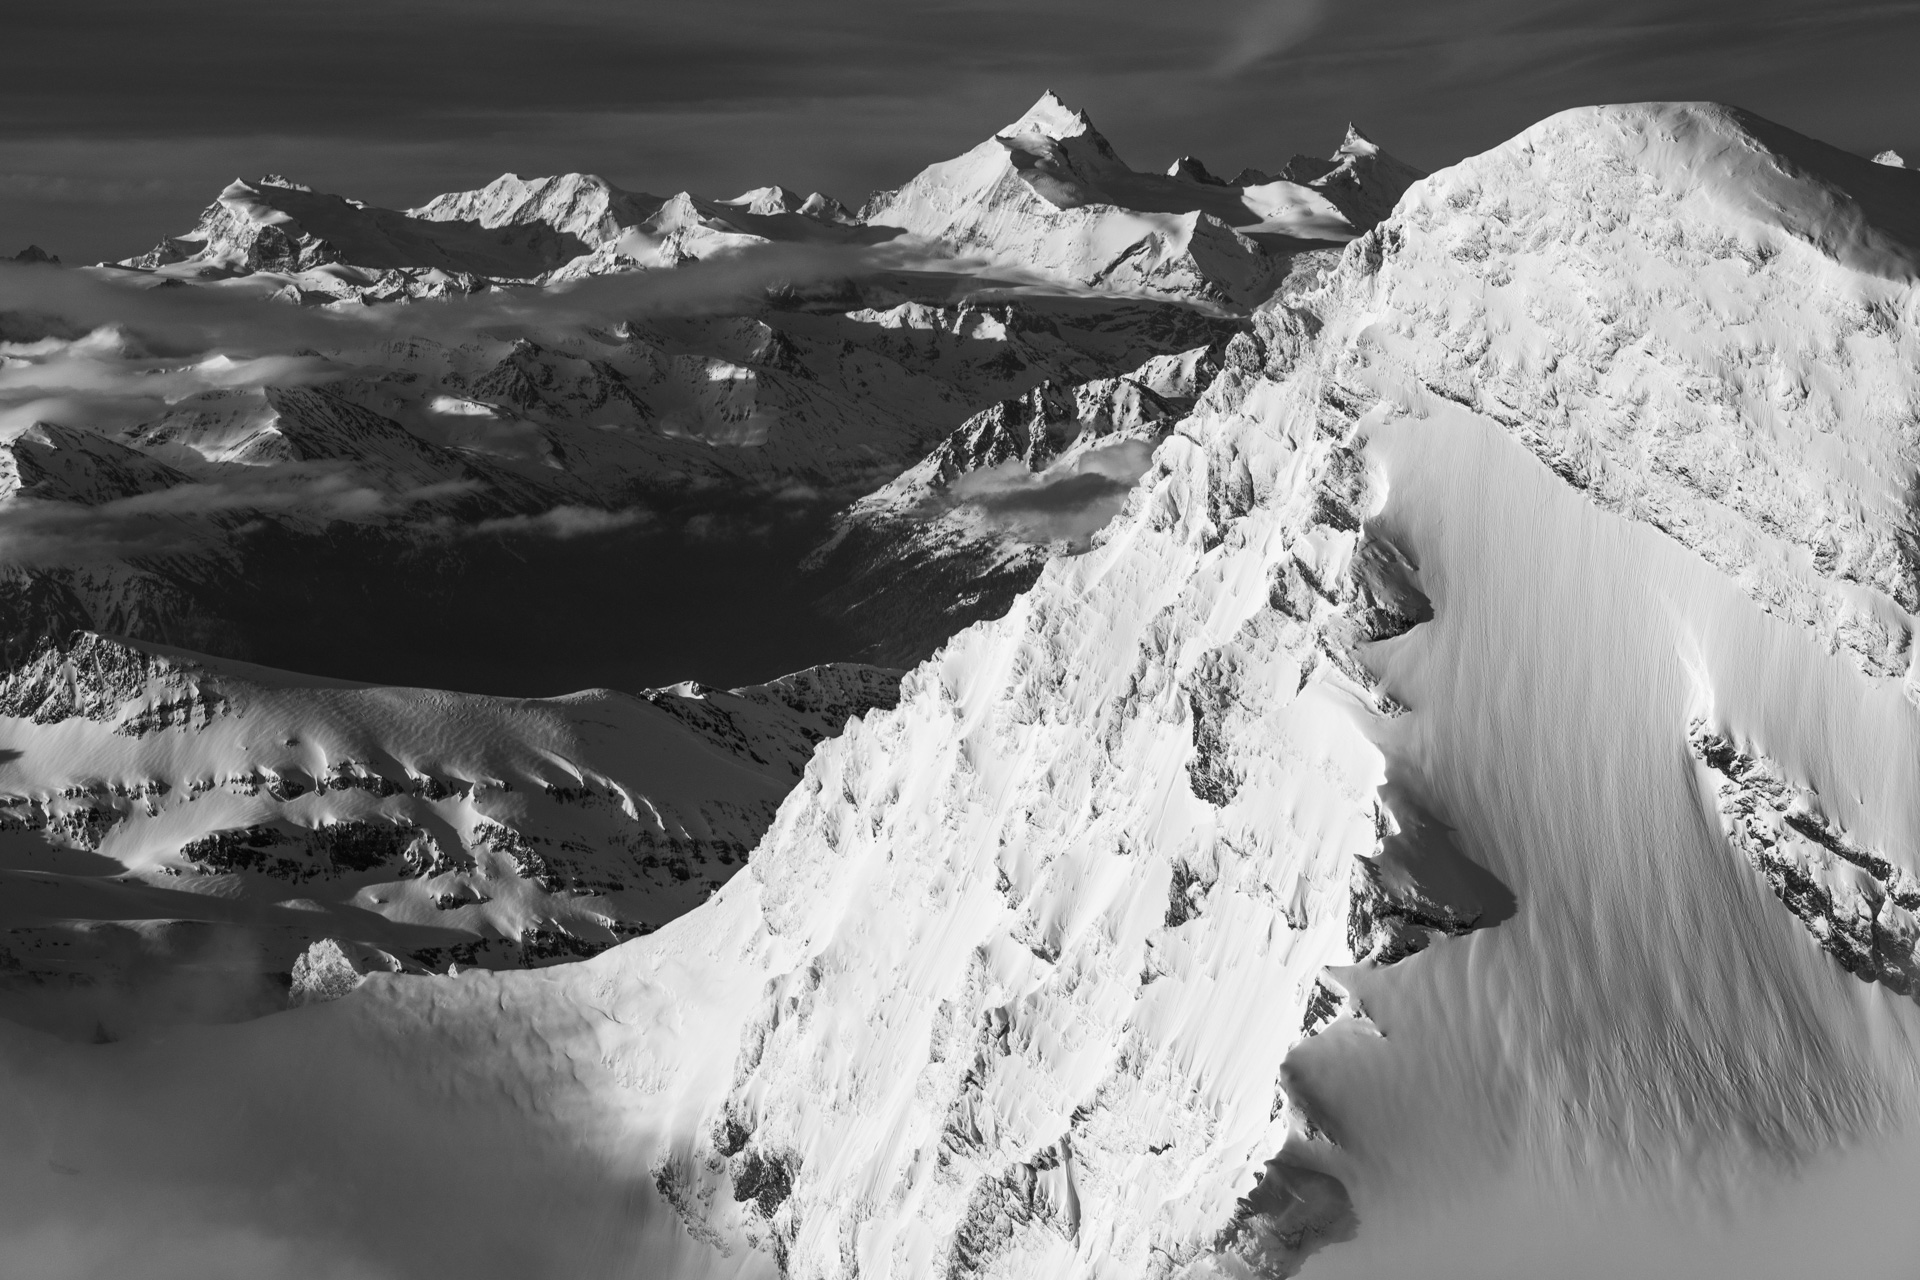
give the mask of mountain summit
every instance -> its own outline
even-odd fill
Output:
[[[1324,171],[1297,180],[1264,178],[1237,186],[1185,175],[1179,167],[1165,175],[1138,172],[1128,167],[1089,119],[1048,92],[1018,121],[959,158],[931,166],[898,190],[876,195],[861,212],[869,224],[896,226],[962,254],[1085,288],[1147,291],[1239,308],[1265,298],[1289,254],[1311,246],[1343,243],[1374,223],[1418,174],[1353,133]]]
[[[929,271],[970,273],[1069,291],[1153,296],[1242,312],[1266,298],[1296,253],[1342,244],[1380,220],[1418,173],[1352,130],[1329,161],[1295,157],[1277,178],[1249,170],[1228,184],[1193,162],[1163,175],[1133,171],[1087,117],[1048,91],[1024,115],[963,156],[931,166],[898,190],[878,194],[856,215],[820,192],[801,197],[771,184],[725,200],[682,192],[666,197],[625,190],[597,175],[572,173],[534,179],[506,173],[483,187],[440,195],[409,211],[386,210],[310,189],[278,175],[230,185],[190,232],[118,265],[179,279],[217,280],[262,273],[283,278],[289,298],[391,300],[659,269],[779,244],[847,249],[895,242],[889,261]]]
[[[318,1274],[658,1276],[681,1280],[1369,1280],[1404,1277],[1907,1275],[1918,1248],[1910,1207],[1920,1130],[1920,177],[1710,102],[1578,108],[1423,178],[1351,127],[1334,152],[1222,182],[1195,158],[1140,174],[1051,94],[1013,125],[847,217],[781,188],[650,202],[586,177],[502,181],[403,215],[263,179],[224,195],[195,256],[139,274],[0,267],[32,303],[76,282],[131,301],[91,332],[11,309],[2,391],[17,414],[0,457],[1,616],[153,628],[224,573],[339,662],[445,614],[433,661],[506,616],[511,659],[683,641],[702,665],[743,636],[781,654],[816,604],[863,615],[913,669],[791,663],[789,678],[497,698],[276,671],[87,631],[39,640],[0,680],[0,998],[67,1031],[65,1043],[0,1022],[0,1241],[82,1241],[85,1258],[192,1259],[236,1240],[245,1269]],[[556,269],[450,305],[249,302],[242,289],[365,273],[382,253],[520,252],[560,235],[601,240]],[[113,1042],[123,989],[99,978],[160,956],[253,971],[258,1019]],[[629,289],[748,265],[782,228],[879,254],[860,277],[632,315]],[[240,296],[249,348],[179,356],[143,332]],[[471,309],[485,321],[448,339],[425,326]]]

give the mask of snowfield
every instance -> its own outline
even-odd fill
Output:
[[[1920,173],[1854,158],[1724,106],[1651,104],[1572,110],[1409,188],[1381,224],[1291,268],[1171,426],[1122,430],[1164,439],[1089,551],[1051,558],[1003,617],[968,627],[814,753],[741,871],[698,908],[590,960],[533,971],[370,975],[342,999],[249,1022],[94,1047],[0,1027],[0,1228],[41,1274],[767,1277],[830,1279],[1898,1274],[1920,1251],[1909,1191],[1920,1164],[1920,1005],[1911,997],[1920,841],[1920,695],[1911,639],[1920,595],[1912,495],[1920,448]],[[957,164],[1086,170],[1071,118],[1037,115]],[[1006,414],[972,422],[942,448],[1045,468]],[[926,466],[912,486],[971,473]]]
[[[0,731],[11,746],[0,763],[1,1007],[9,1016],[70,1034],[117,1038],[187,1013],[249,1016],[287,1004],[264,975],[285,974],[317,943],[348,985],[364,971],[447,971],[449,966],[524,967],[583,957],[655,928],[698,904],[742,866],[817,743],[860,713],[895,702],[899,672],[847,664],[810,669],[764,685],[724,692],[689,683],[630,696],[601,688],[554,699],[510,699],[324,681],[79,633],[0,679]],[[298,1002],[318,978],[297,970],[290,993]]]

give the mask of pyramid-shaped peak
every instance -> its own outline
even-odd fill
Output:
[[[1379,154],[1380,150],[1379,146],[1353,124],[1349,123],[1343,140],[1337,150],[1335,155],[1371,156]]]
[[[1208,185],[1225,185],[1224,180],[1217,177],[1197,158],[1192,156],[1182,156],[1171,165],[1166,172],[1167,176]]]
[[[1013,137],[1039,135],[1056,140],[1064,140],[1085,135],[1098,135],[1090,119],[1085,112],[1070,107],[1049,89],[1020,119],[1000,131],[1000,136]]]
[[[1901,154],[1889,148],[1881,152],[1874,157],[1874,163],[1895,168],[1907,168],[1908,166]]]

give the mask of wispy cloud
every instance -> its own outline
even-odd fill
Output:
[[[156,178],[127,180],[66,175],[0,172],[0,199],[53,203],[129,204],[145,205],[182,194],[195,194],[194,189],[182,181]]]
[[[656,518],[650,510],[637,507],[609,510],[572,505],[560,505],[539,513],[488,518],[466,525],[443,523],[438,528],[464,536],[510,535],[546,537],[564,541],[585,536],[653,524]]]
[[[1254,0],[1231,28],[1229,37],[1213,69],[1218,76],[1235,76],[1299,44],[1311,35],[1325,15],[1325,0]]]
[[[958,508],[975,513],[988,524],[1025,541],[1037,543],[1067,542],[1079,546],[1118,515],[1131,488],[1150,466],[1154,446],[1146,441],[1127,440],[1088,451],[1036,474],[1015,459],[957,477],[927,514]]]
[[[164,557],[198,551],[219,553],[224,549],[218,539],[254,517],[278,516],[325,522],[335,520],[366,521],[404,516],[422,506],[469,495],[478,487],[471,481],[450,481],[393,492],[376,487],[349,463],[326,462],[247,468],[213,481],[192,481],[94,504],[16,497],[0,507],[0,561],[31,566],[70,566]]]
[[[771,290],[871,278],[895,272],[979,270],[985,265],[905,238],[872,245],[781,243],[756,245],[663,270],[616,273],[549,288],[526,287],[396,305],[295,306],[266,296],[278,286],[272,278],[252,277],[216,285],[174,286],[147,274],[65,270],[0,262],[0,315],[16,338],[30,343],[36,320],[52,335],[109,330],[123,347],[157,357],[224,353],[236,359],[307,349],[336,353],[411,334],[452,342],[504,327],[597,324],[631,316],[736,312],[763,304]]]

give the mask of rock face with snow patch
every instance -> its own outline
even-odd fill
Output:
[[[1908,1265],[1883,1167],[1848,1155],[1883,1145],[1912,1158],[1920,1109],[1910,913],[1920,834],[1920,715],[1909,674],[1917,307],[1911,175],[1838,154],[1728,108],[1680,103],[1572,111],[1409,189],[1386,220],[1264,302],[1161,437],[1120,509],[1084,554],[1051,558],[1003,617],[966,628],[901,682],[897,706],[855,719],[811,756],[740,875],[671,925],[574,967],[456,979],[366,975],[342,1001],[239,1034],[243,1047],[315,1047],[334,1035],[426,1096],[455,1074],[460,1103],[565,1136],[595,1177],[610,1174],[669,1275],[806,1279],[1400,1276],[1455,1248],[1488,1274],[1528,1274],[1572,1240],[1592,1267],[1629,1275],[1759,1242],[1762,1271]],[[1089,432],[1077,378],[990,410],[924,466],[927,492],[1006,465],[1031,480]],[[560,767],[610,775],[564,740],[460,774],[514,785],[446,800],[489,817]],[[1070,119],[1039,111],[1023,184],[1057,191],[1107,162]],[[690,686],[632,708],[724,744],[759,699],[708,709]],[[60,844],[110,855],[134,824],[100,791]],[[231,1058],[232,1039],[141,1057],[184,1074]],[[370,1140],[380,1136],[344,1087],[314,1102]],[[911,344],[952,319],[905,310],[889,323]],[[478,841],[499,866],[537,849],[487,830]],[[488,727],[511,710],[448,705]],[[1708,1203],[1738,1230],[1686,1217]],[[1807,1172],[1847,1159],[1849,1179]]]
[[[704,898],[739,869],[814,747],[857,716],[894,704],[899,672],[831,665],[733,692],[685,685],[633,697],[600,690],[552,700],[508,700],[310,680],[83,633],[44,650],[0,682],[0,877],[15,894],[31,879],[41,896],[14,904],[0,939],[15,981],[114,981],[112,935],[158,919],[254,937],[266,969],[283,968],[311,937],[400,957],[411,967],[530,965],[586,955],[665,923]],[[102,883],[91,863],[113,864],[116,877]]]
[[[853,618],[868,656],[891,664],[918,661],[967,623],[1001,615],[1053,555],[1083,552],[1146,468],[1153,450],[1218,369],[1213,349],[1198,349],[1180,358],[1162,357],[1170,369],[1064,385],[1051,382],[991,406],[967,420],[920,462],[840,514],[834,536],[808,559],[810,571],[833,587],[823,603]],[[1149,387],[1157,372],[1164,395]]]
[[[1127,166],[1088,118],[1048,93],[1024,116],[966,155],[931,167],[896,191],[878,194],[861,212],[865,223],[899,227],[953,250],[1091,288],[1150,293],[1247,308],[1270,295],[1283,272],[1288,249],[1317,241],[1343,241],[1378,222],[1418,174],[1352,130],[1334,159],[1296,176],[1231,186],[1175,168],[1166,175],[1140,174]]]
[[[1821,616],[1787,610],[1698,531],[1725,520],[1680,468],[1652,473],[1697,516],[1666,520],[1667,505],[1613,505],[1580,473],[1539,465],[1566,414],[1604,451],[1633,410],[1608,413],[1573,360],[1536,372],[1526,404],[1468,409],[1442,371],[1455,359],[1494,373],[1549,347],[1516,321],[1550,326],[1563,353],[1591,334],[1540,293],[1493,317],[1497,291],[1585,260],[1561,222],[1600,209],[1590,235],[1626,228],[1638,256],[1590,279],[1627,294],[1692,271],[1709,221],[1759,242],[1763,263],[1732,266],[1722,308],[1751,293],[1798,314],[1826,289],[1884,304],[1891,326],[1852,347],[1852,378],[1830,393],[1881,405],[1911,393],[1912,281],[1884,272],[1895,244],[1735,115],[1689,106],[1575,112],[1421,188],[1312,289],[1267,311],[1258,361],[1225,370],[1166,440],[1117,521],[1087,556],[1051,562],[1004,619],[966,631],[906,680],[899,709],[863,722],[817,755],[744,876],[706,908],[702,972],[739,971],[732,1078],[705,1091],[700,1123],[663,1120],[659,1186],[702,1236],[765,1249],[787,1276],[1282,1275],[1394,1229],[1373,1210],[1466,1166],[1579,1188],[1598,1162],[1631,1186],[1659,1188],[1684,1151],[1697,1178],[1824,1150],[1874,1096],[1911,1117],[1920,1106],[1899,1048],[1920,1026],[1910,1004],[1831,999],[1836,973],[1703,818],[1672,718],[1703,694],[1783,733],[1799,713],[1767,698],[1804,680],[1825,690],[1821,732],[1864,732],[1910,767],[1920,750],[1903,681],[1824,649]],[[1755,361],[1737,324],[1698,325],[1692,338],[1726,363],[1666,338],[1627,345],[1646,385],[1723,370],[1685,404],[1717,404]],[[1885,882],[1862,921],[1897,907],[1906,858],[1863,851],[1839,870]],[[1828,455],[1798,445],[1810,406],[1791,410],[1763,447],[1797,476]],[[1839,891],[1787,904],[1835,944],[1856,937]],[[1508,165],[1503,220],[1464,215],[1476,171]],[[1915,830],[1908,787],[1863,781],[1879,825]],[[1840,511],[1869,546],[1905,517],[1897,503]],[[1897,974],[1897,950],[1874,933],[1852,967]],[[1789,213],[1743,224],[1755,180]],[[1611,219],[1613,200],[1647,201],[1665,221]],[[1460,249],[1493,226],[1511,239],[1503,257]],[[1471,1137],[1510,1126],[1525,1138],[1481,1150]],[[1819,597],[1828,567],[1784,567]],[[1752,170],[1715,175],[1709,158],[1752,156]],[[1529,528],[1542,553],[1514,558],[1514,531]],[[1743,998],[1771,1001],[1781,1020],[1743,1013]],[[1839,228],[1793,220],[1826,208]],[[1870,608],[1900,618],[1892,589]],[[1774,483],[1756,463],[1740,484]]]
[[[1913,871],[1855,843],[1821,814],[1817,795],[1788,783],[1776,764],[1741,750],[1736,744],[1697,721],[1689,729],[1689,748],[1712,777],[1712,798],[1728,840],[1753,866],[1781,902],[1840,965],[1864,981],[1879,982],[1901,995],[1920,996],[1920,878]]]

